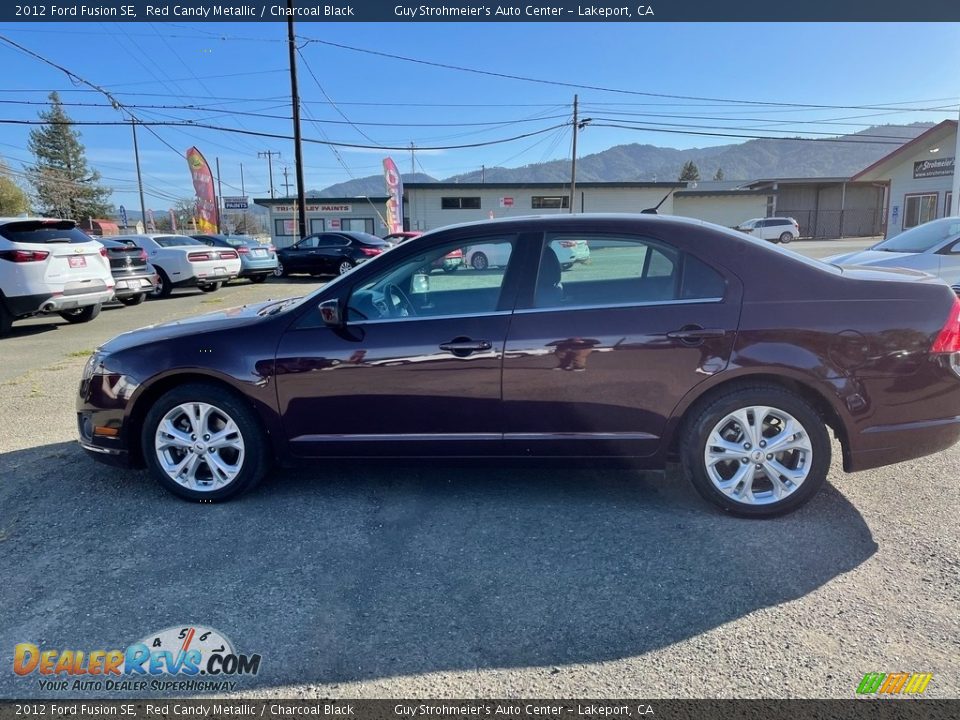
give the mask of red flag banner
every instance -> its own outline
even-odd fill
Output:
[[[388,157],[383,159],[384,174],[387,192],[389,197],[386,204],[388,233],[403,232],[403,211],[402,207],[403,189],[402,178],[392,158]]]
[[[217,206],[212,173],[206,160],[196,147],[192,147],[187,151],[186,156],[197,198],[197,220],[198,232],[206,234],[217,232]]]

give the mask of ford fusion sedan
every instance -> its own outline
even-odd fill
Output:
[[[757,517],[789,512],[809,501],[825,481],[831,462],[830,430],[838,438],[846,471],[864,470],[937,452],[960,439],[960,301],[946,284],[926,274],[828,265],[730,230],[690,220],[643,215],[576,215],[496,220],[440,229],[406,242],[303,297],[237,308],[122,334],[95,350],[82,373],[77,409],[80,443],[94,458],[146,467],[165,488],[192,501],[222,501],[254,486],[275,463],[322,463],[331,458],[400,457],[594,458],[620,455],[641,468],[659,468],[676,459],[703,498],[732,513]],[[502,263],[485,271],[429,275],[422,270],[456,248],[489,246]],[[553,246],[573,237],[591,246],[590,266],[565,273]]]
[[[342,275],[357,265],[383,252],[392,246],[382,239],[367,233],[356,231],[341,231],[316,234],[305,237],[291,247],[278,250],[278,266],[275,272],[276,276],[287,276],[293,274],[328,275]]]
[[[937,276],[953,285],[960,285],[960,217],[947,217],[917,226],[861,251],[832,256],[823,261],[839,265],[854,265],[883,268],[906,268],[926,272]]]
[[[150,264],[155,268],[158,278],[152,294],[155,298],[168,298],[175,288],[196,287],[204,292],[214,292],[224,283],[238,276],[241,266],[238,252],[233,249],[210,247],[191,237],[173,234],[145,234],[113,237],[120,242],[132,242],[145,250]]]

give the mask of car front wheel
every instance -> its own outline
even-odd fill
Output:
[[[771,386],[754,386],[731,391],[696,409],[684,426],[680,450],[682,469],[702,497],[730,513],[746,517],[772,517],[793,511],[811,499],[824,483],[830,466],[831,446],[825,425],[815,410],[802,398],[786,390]]]
[[[289,273],[284,267],[283,262],[279,262],[273,272],[275,277],[287,277]]]
[[[99,315],[101,308],[101,304],[97,304],[63,311],[58,314],[65,320],[70,323],[83,323],[91,321]]]
[[[144,422],[141,438],[145,461],[152,474],[164,488],[183,498],[194,501],[213,502],[226,500],[254,487],[267,471],[269,452],[265,435],[253,411],[242,398],[226,389],[206,384],[188,384],[167,392],[149,409]]]
[[[350,271],[354,267],[353,263],[348,260],[344,260],[339,264],[338,269],[338,275],[342,275]]]

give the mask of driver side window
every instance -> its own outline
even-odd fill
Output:
[[[505,274],[514,254],[514,237],[472,239],[470,246],[452,243],[422,251],[386,267],[373,278],[353,290],[347,305],[347,322],[377,321],[412,318],[432,318],[492,313],[497,310]],[[484,261],[469,262],[483,252]]]

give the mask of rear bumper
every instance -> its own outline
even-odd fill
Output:
[[[103,303],[110,301],[115,296],[112,288],[99,290],[95,292],[74,294],[46,294],[6,297],[4,301],[10,313],[16,317],[25,317],[42,313],[53,313],[80,308]]]
[[[914,459],[945,450],[960,441],[960,416],[939,419],[869,427],[860,433],[856,445],[844,458],[844,469],[849,472],[870,469]]]
[[[194,276],[172,283],[172,287],[176,288],[191,287],[208,284],[216,282],[226,282],[239,276],[237,272],[230,272],[223,274],[216,274],[212,273],[201,276]]]
[[[150,292],[155,288],[157,281],[157,276],[154,274],[139,275],[115,277],[115,283],[114,291],[117,298],[132,296]]]

